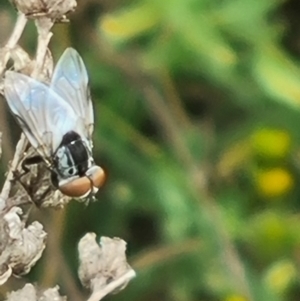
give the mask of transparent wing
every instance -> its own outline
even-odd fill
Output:
[[[63,135],[70,131],[75,131],[79,125],[77,117],[72,107],[46,85],[28,76],[8,70],[5,74],[4,90],[6,99],[10,109],[16,118],[32,146],[43,156],[49,158],[61,143]]]
[[[67,48],[59,60],[54,71],[51,83],[51,88],[63,98],[74,110],[79,117],[83,126],[82,133],[92,146],[92,136],[94,124],[94,118],[93,107],[89,91],[88,82],[88,74],[82,59],[76,50],[72,48]]]

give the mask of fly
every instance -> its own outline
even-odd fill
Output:
[[[94,125],[94,116],[93,107],[88,86],[88,77],[86,68],[78,52],[72,48],[67,48],[55,67],[51,81],[49,85],[43,83],[23,74],[9,70],[5,74],[4,90],[6,99],[10,109],[30,143],[36,150],[39,156],[51,171],[52,184],[64,194],[71,197],[83,198],[95,194],[104,182],[105,176],[103,169],[95,164],[92,154],[92,136]]]

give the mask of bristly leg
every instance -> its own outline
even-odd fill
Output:
[[[13,182],[17,181],[21,183],[23,187],[26,185],[21,182],[21,178],[30,172],[30,170],[28,167],[28,166],[42,162],[42,159],[39,155],[24,159],[21,164],[21,169],[22,167],[23,172],[20,172],[17,170],[16,169],[12,171],[14,178],[13,176],[12,182]]]
[[[37,155],[32,157],[27,158],[24,160],[23,161],[21,165],[22,168],[25,173],[24,174],[28,173],[29,171],[28,165],[29,166],[34,164],[38,164],[44,162],[41,156]]]
[[[34,191],[32,191],[30,186],[25,184],[21,179],[24,176],[30,172],[29,165],[39,164],[43,162],[42,157],[38,155],[35,156],[31,157],[30,157],[23,160],[21,164],[22,172],[15,170],[13,171],[13,175],[14,177],[12,181],[17,181],[22,187],[29,197],[32,202],[33,203],[37,206],[39,206],[40,200],[44,198],[49,192],[51,189],[50,187],[41,195],[39,199],[36,200],[33,196]]]

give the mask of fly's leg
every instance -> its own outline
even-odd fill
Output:
[[[47,195],[51,192],[51,187],[49,186],[41,195],[40,197],[33,200],[32,200],[34,204],[38,207],[40,207],[43,202],[42,202]]]
[[[27,158],[22,161],[21,165],[22,171],[18,171],[18,170],[13,171],[14,178],[13,181],[17,181],[22,187],[29,197],[30,200],[36,205],[37,205],[35,201],[32,198],[33,191],[32,191],[30,186],[27,185],[20,179],[24,176],[30,172],[30,170],[29,166],[34,164],[38,164],[42,162],[43,162],[43,160],[41,156],[35,155],[37,156],[29,157]],[[42,197],[44,195],[43,193]]]
[[[29,168],[28,167],[29,165],[38,164],[42,162],[43,162],[43,160],[41,156],[37,155],[32,157],[27,158],[24,160],[23,161],[21,165],[22,169],[27,173],[29,172]]]
[[[34,164],[37,164],[43,162],[43,161],[42,157],[37,155],[38,156],[35,156],[27,158],[21,163],[21,167],[23,171],[21,172],[14,170],[16,171],[13,171],[14,176],[14,180],[20,181],[21,177],[22,177],[28,173],[29,173],[30,169],[27,167]]]
[[[91,186],[90,185],[91,189],[91,190],[88,196],[87,196],[85,204],[86,206],[91,202],[95,201],[95,197],[93,193],[93,183],[92,179],[88,176],[86,177],[89,179]]]
[[[51,182],[53,186],[57,189],[59,188],[57,175],[56,173],[52,171],[51,174]]]
[[[39,156],[32,156],[34,157],[30,157],[23,160],[21,164],[22,171],[20,173],[18,170],[14,170],[13,173],[14,177],[12,181],[18,181],[19,183],[30,196],[30,193],[26,184],[22,183],[24,182],[20,179],[31,171],[30,170],[28,167],[28,166],[42,162],[42,158]]]

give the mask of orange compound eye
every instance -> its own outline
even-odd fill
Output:
[[[85,176],[78,178],[73,179],[68,182],[64,182],[63,184],[59,184],[59,190],[64,194],[71,197],[83,198],[87,196],[92,190],[93,194],[97,192],[98,188],[100,188],[103,184],[105,180],[105,175],[104,171],[101,167],[97,166],[93,166],[87,171]]]
[[[83,197],[88,194],[91,190],[91,183],[90,179],[84,176],[73,180],[62,185],[59,185],[59,190],[64,194],[71,197],[79,197],[77,198]]]
[[[98,189],[99,188],[104,184],[105,180],[105,173],[103,169],[101,167],[97,166],[93,166],[86,172],[86,176],[92,181],[94,187]]]

